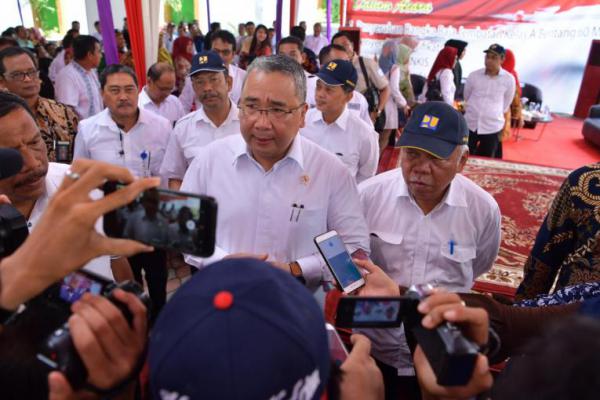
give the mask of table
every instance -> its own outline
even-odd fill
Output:
[[[520,136],[520,131],[522,129],[517,126],[515,129],[515,141],[522,140],[526,140],[539,141],[544,133],[546,127],[549,123],[553,122],[553,118],[551,114],[540,117],[532,116],[525,121],[532,122],[537,124],[541,124],[541,128],[539,134],[535,139],[527,137]],[[533,130],[537,129],[537,125]]]

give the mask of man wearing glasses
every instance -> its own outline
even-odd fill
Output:
[[[181,190],[213,196],[219,203],[218,223],[215,253],[209,258],[186,256],[186,262],[199,268],[224,257],[242,253],[271,261],[276,266],[303,280],[313,290],[324,280],[325,265],[313,242],[314,237],[329,230],[336,229],[350,252],[361,250],[368,253],[368,236],[365,221],[361,211],[354,179],[348,170],[335,156],[298,134],[300,128],[304,126],[304,119],[308,107],[306,103],[306,79],[302,67],[295,61],[285,56],[259,57],[249,66],[240,101],[240,135],[234,135],[214,142],[200,149],[185,175]]]
[[[241,93],[242,87],[246,72],[233,64],[236,51],[236,40],[231,32],[224,30],[220,30],[211,34],[211,50],[217,53],[221,58],[223,62],[227,67],[228,73],[232,80],[232,86],[229,95],[234,104],[238,103]],[[186,79],[185,85],[179,98],[186,110],[191,110],[194,103],[198,109],[198,104],[190,78]]]
[[[28,104],[33,113],[43,139],[46,145],[48,160],[53,162],[71,163],[74,139],[77,131],[78,117],[73,109],[61,103],[39,96],[41,84],[38,70],[32,54],[28,50],[18,47],[10,47],[0,51],[0,87],[23,98]]]
[[[190,73],[191,80],[195,94],[202,105],[200,109],[185,116],[178,121],[170,138],[161,169],[161,175],[168,179],[170,188],[175,190],[179,189],[185,172],[200,148],[217,139],[230,135],[239,134],[239,126],[238,109],[232,102],[228,94],[231,88],[232,80],[228,73],[227,67],[217,53],[208,50],[194,56]]]

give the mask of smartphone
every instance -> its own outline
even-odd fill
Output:
[[[73,272],[62,279],[58,293],[58,297],[65,302],[71,304],[77,301],[86,293],[97,295],[104,293],[106,287],[114,285],[114,282],[95,274],[81,270],[79,271]]]
[[[349,293],[363,286],[365,282],[357,266],[353,262],[339,234],[333,230],[316,237],[314,241],[316,245],[327,264],[338,284],[344,293]]]
[[[331,360],[338,365],[340,365],[345,361],[348,356],[348,352],[345,346],[335,328],[335,327],[328,323],[326,323],[326,328],[328,339]]]
[[[340,327],[351,328],[388,328],[401,326],[403,314],[407,307],[416,305],[415,300],[402,297],[372,297],[346,296],[340,298],[337,310],[336,325]]]
[[[211,197],[162,189],[152,188],[140,194],[137,199],[125,206],[112,211],[104,215],[104,230],[107,236],[112,237],[133,239],[153,246],[157,248],[174,250],[179,252],[204,257],[214,254],[217,214],[217,202]],[[107,182],[103,187],[104,194],[109,194],[125,186],[115,182]]]

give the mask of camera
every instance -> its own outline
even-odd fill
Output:
[[[6,257],[13,253],[26,239],[28,235],[27,221],[24,217],[16,208],[9,204],[0,204],[0,258]]]
[[[113,294],[115,289],[121,289],[137,296],[149,310],[151,304],[149,298],[140,285],[132,281],[125,281],[118,284],[87,272],[78,271],[65,278],[60,289],[60,298],[67,303],[72,303],[76,301],[86,292],[101,295],[110,300],[123,314],[128,323],[132,324],[133,316],[126,305],[115,299]],[[67,321],[61,327],[57,329],[43,342],[40,350],[37,355],[38,360],[53,370],[58,370],[64,374],[74,389],[81,388],[88,376],[88,372],[74,346]]]
[[[407,336],[412,334],[425,354],[436,376],[438,384],[442,386],[461,386],[467,384],[472,375],[479,350],[478,346],[463,336],[461,331],[453,324],[449,322],[445,322],[433,329],[428,329],[422,326],[421,322],[423,315],[416,309],[420,301],[431,293],[433,285],[411,285],[405,296],[414,300],[414,304],[406,309],[403,316],[403,322]]]

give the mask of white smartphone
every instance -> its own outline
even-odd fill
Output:
[[[349,293],[363,286],[365,282],[357,266],[353,263],[352,259],[338,233],[334,230],[317,236],[314,240],[316,245],[341,289],[345,293]]]
[[[348,352],[334,326],[326,322],[326,327],[328,338],[329,347],[331,360],[338,365],[340,365],[345,361],[348,356]]]

